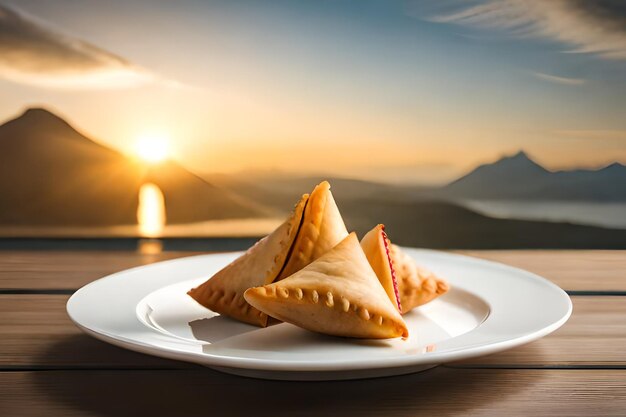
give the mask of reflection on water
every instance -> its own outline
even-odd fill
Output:
[[[254,241],[253,237],[261,237],[270,233],[281,224],[284,219],[272,218],[247,218],[243,219],[223,219],[181,224],[175,224],[169,223],[165,225],[159,237],[175,238],[230,238],[251,240],[250,246]],[[25,237],[48,238],[56,237],[63,238],[71,237],[76,238],[80,237],[89,238],[96,237],[129,238],[142,237],[139,224],[125,225],[95,226],[91,227],[75,226],[10,226],[0,225],[0,237]]]
[[[152,183],[144,183],[139,190],[139,200],[137,212],[137,219],[141,236],[150,237],[156,237],[161,236],[166,222],[166,213],[164,195],[158,186]]]
[[[626,229],[626,203],[622,202],[550,201],[522,201],[500,200],[461,200],[461,204],[471,209],[491,217],[563,222]]]
[[[137,249],[140,254],[145,255],[153,255],[160,254],[163,250],[163,242],[158,239],[141,239],[138,241],[138,245]]]

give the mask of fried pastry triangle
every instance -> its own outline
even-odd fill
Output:
[[[402,305],[399,293],[394,267],[390,257],[389,248],[390,242],[384,230],[384,225],[379,224],[367,233],[360,242],[362,248],[371,266],[391,301],[397,308],[400,313],[402,313]]]
[[[249,288],[270,283],[276,279],[284,267],[300,227],[309,196],[305,194],[296,205],[290,217],[273,232],[258,242],[244,254],[228,265],[203,284],[189,291],[189,295],[202,305],[214,311],[251,324],[266,327],[268,319],[267,315],[249,305],[243,297],[245,290]]]
[[[404,314],[414,308],[429,302],[441,295],[445,294],[450,288],[448,283],[443,279],[438,277],[426,269],[416,266],[413,258],[406,254],[396,244],[391,244],[389,253],[393,264],[398,282],[398,286]]]
[[[382,284],[392,302],[397,302],[398,309],[403,315],[416,307],[422,305],[447,292],[450,288],[446,282],[425,269],[417,267],[411,257],[406,254],[397,246],[391,243],[384,229],[384,225],[379,224],[367,233],[361,241],[361,245],[369,262]]]
[[[331,250],[301,270],[282,280],[262,287],[250,288],[245,293],[245,299],[253,306],[271,316],[315,332],[339,336],[363,338],[390,338],[408,336],[408,330],[401,316],[386,294],[361,249],[356,235],[352,233]]]
[[[286,265],[280,275],[279,279],[289,276],[303,268],[330,250],[345,238],[348,233],[340,213],[330,190],[330,185],[327,181],[323,181],[312,191],[304,212],[302,223]]]

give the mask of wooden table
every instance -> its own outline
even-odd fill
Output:
[[[70,321],[65,312],[65,302],[75,289],[102,276],[126,268],[190,254],[182,253],[143,255],[132,252],[5,252],[0,253],[0,416],[228,416],[330,416],[375,415],[379,416],[474,415],[504,416],[519,415],[547,416],[568,415],[626,415],[626,251],[472,251],[467,254],[499,261],[527,269],[551,279],[572,294],[574,312],[568,323],[552,335],[522,347],[490,356],[438,367],[422,373],[398,377],[340,382],[283,382],[256,380],[226,375],[194,365],[146,356],[105,344],[82,334]]]

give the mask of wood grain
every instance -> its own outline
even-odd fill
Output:
[[[199,254],[196,252],[165,252],[155,255],[143,255],[136,252],[119,251],[0,251],[0,289],[76,289],[103,276],[132,267],[174,258]],[[464,251],[460,253],[501,262],[532,271],[553,281],[566,290],[581,291],[626,291],[626,251],[543,251],[521,250],[519,251]]]
[[[528,416],[623,416],[626,409],[626,370],[567,370],[455,369],[440,367],[422,373],[391,378],[336,382],[293,382],[265,381],[229,376],[209,370],[149,371],[65,371],[0,373],[0,415],[15,417],[32,416],[203,416],[387,416]]]
[[[117,348],[82,334],[71,322],[65,312],[66,295],[24,294],[0,295],[0,416],[188,416],[227,415],[318,416],[322,415],[405,416],[426,415],[449,416],[537,416],[580,415],[625,416],[626,403],[626,296],[573,296],[574,314],[565,326],[546,338],[502,353],[436,368],[420,374],[360,381],[305,383],[265,381],[230,376],[194,365],[151,357]],[[157,255],[143,255],[132,252],[42,252],[0,252],[0,288],[39,291],[58,289],[74,289],[102,276],[131,267],[192,254],[188,252],[167,252]],[[506,263],[535,272],[572,291],[626,291],[626,251],[465,251],[471,255]]]
[[[626,367],[626,297],[600,296],[585,297],[573,296],[573,314],[565,325],[550,335],[521,347],[486,356],[452,364],[452,366],[489,367],[544,367],[563,366]]]
[[[65,308],[68,296],[60,295],[0,295],[0,368],[42,367],[47,368],[71,367],[94,368],[188,368],[194,365],[154,357],[133,352],[104,343],[82,333],[71,321],[67,315]]]
[[[65,311],[65,304],[68,296],[56,295],[0,295],[0,367],[30,367],[141,368],[160,367],[183,368],[193,365],[163,360],[114,347],[82,334],[69,319]],[[568,323],[555,333],[531,344],[490,356],[454,365],[456,366],[498,366],[502,367],[519,366],[626,366],[626,297],[574,297],[574,312]]]
[[[198,254],[194,252],[164,252],[157,254],[149,255],[128,251],[0,251],[0,288],[7,289],[77,289],[90,282],[104,276],[130,268],[170,259]]]
[[[494,250],[492,251],[458,251],[460,253],[507,264],[533,272],[554,282],[565,290],[574,291],[626,291],[626,251],[614,250]]]

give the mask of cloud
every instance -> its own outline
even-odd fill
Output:
[[[37,20],[0,5],[0,77],[16,82],[55,88],[115,88],[135,86],[155,81],[158,77],[120,57],[82,40],[56,32]]]
[[[556,83],[566,85],[581,85],[587,82],[583,79],[565,77],[557,76],[539,72],[532,72],[532,75],[542,80]]]
[[[487,29],[506,31],[517,37],[524,38],[541,38],[561,42],[571,48],[565,51],[571,53],[592,53],[604,58],[620,60],[626,59],[626,3],[619,0],[554,0],[538,1],[516,0],[488,0],[480,3],[473,2],[471,6],[465,6],[428,18],[432,22],[450,23]]]

